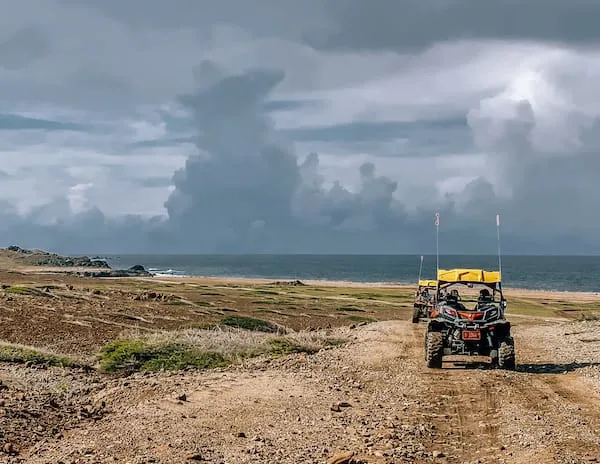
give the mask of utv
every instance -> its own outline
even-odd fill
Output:
[[[412,323],[418,323],[420,319],[429,318],[430,312],[434,305],[434,295],[430,292],[435,292],[437,284],[437,280],[419,280],[413,307],[412,319]]]
[[[471,269],[454,269],[450,270],[439,270],[436,294],[436,303],[429,320],[425,337],[425,356],[428,368],[441,368],[443,356],[450,355],[483,356],[489,357],[493,366],[510,370],[515,370],[515,359],[514,342],[510,332],[511,327],[510,322],[506,320],[504,314],[507,304],[502,291],[500,272]],[[462,287],[466,295],[466,298],[460,296],[457,287]],[[464,304],[473,305],[470,309]],[[477,288],[481,290],[475,295]]]

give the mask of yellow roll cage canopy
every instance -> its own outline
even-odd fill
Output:
[[[438,270],[438,282],[442,283],[462,283],[469,284],[467,283],[497,284],[501,283],[501,275],[499,271],[488,271],[480,269],[459,269],[441,270]]]
[[[436,280],[428,279],[430,280],[424,279],[426,280],[419,280],[418,283],[419,287],[435,288],[437,286],[437,282]]]
[[[502,296],[501,273],[498,271],[488,271],[481,269],[461,269],[439,270],[438,274],[437,286],[438,292],[441,290],[456,284],[462,284],[470,287],[474,284],[477,284],[485,286],[495,291],[499,291]]]
[[[481,269],[456,269],[444,270],[440,269],[438,272],[438,277],[436,295],[440,299],[442,290],[447,290],[447,288],[457,284],[465,285],[471,287],[478,284],[490,288],[494,293],[499,292],[500,300],[502,304],[506,307],[506,302],[503,295],[500,271],[488,271]]]

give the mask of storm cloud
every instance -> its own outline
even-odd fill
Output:
[[[328,188],[319,170],[319,155],[311,152],[302,163],[288,145],[279,139],[265,107],[269,96],[285,77],[283,72],[270,70],[252,70],[243,74],[223,77],[195,94],[180,97],[180,101],[190,113],[198,131],[195,140],[199,154],[190,157],[183,168],[175,173],[173,179],[174,189],[165,205],[169,216],[167,226],[188,246],[202,250],[228,250],[281,251],[294,246],[289,240],[300,229],[316,239],[327,233],[343,234],[345,230],[370,231],[376,233],[398,221],[400,205],[393,197],[397,182],[376,174],[374,163],[363,163],[359,169],[361,183],[359,191],[351,192],[338,181]],[[213,65],[206,64],[205,68],[215,69]]]
[[[440,211],[443,252],[495,252],[495,214],[501,214],[504,248],[509,253],[599,253],[600,218],[593,214],[600,191],[596,178],[600,168],[598,120],[600,116],[600,34],[593,19],[600,15],[600,6],[588,1],[503,1],[488,5],[471,0],[383,1],[373,5],[357,0],[256,2],[182,2],[176,10],[163,1],[24,0],[5,9],[0,36],[0,226],[4,244],[43,247],[65,252],[211,252],[426,253],[434,250],[434,211]]]

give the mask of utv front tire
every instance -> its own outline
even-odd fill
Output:
[[[432,331],[427,333],[426,338],[426,357],[427,367],[432,368],[442,368],[443,351],[443,336],[441,332]]]
[[[515,370],[515,358],[514,341],[512,337],[508,336],[501,342],[499,347],[498,354],[498,367],[502,369],[511,370]]]
[[[419,322],[420,314],[420,309],[417,307],[416,306],[413,310],[412,317],[412,323],[417,323]]]

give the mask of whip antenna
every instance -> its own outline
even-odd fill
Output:
[[[435,213],[436,220],[435,218],[436,234],[436,279],[437,281],[439,270],[439,215],[440,217],[439,212]]]
[[[497,236],[498,257],[498,261],[500,276],[502,276],[502,266],[501,255],[500,234],[500,216],[498,213],[496,216]]]
[[[422,254],[420,257],[420,262],[419,275],[418,279],[420,282],[422,274],[423,261],[424,257]]]

